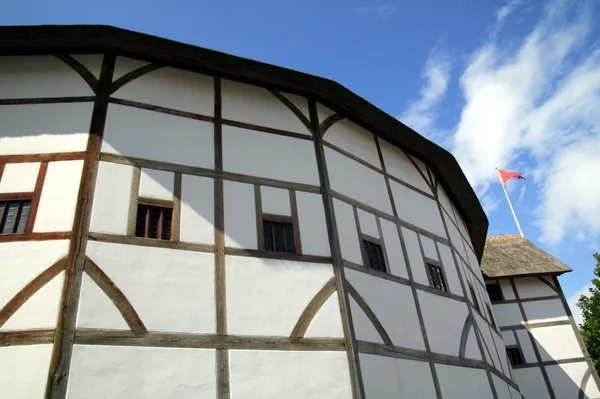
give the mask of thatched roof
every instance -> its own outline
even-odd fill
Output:
[[[528,240],[516,235],[503,235],[497,236],[487,237],[481,264],[481,269],[485,276],[492,278],[525,275],[550,274],[562,274],[573,270],[557,259],[533,244]]]

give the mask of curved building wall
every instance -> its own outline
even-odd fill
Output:
[[[0,391],[22,398],[136,397],[303,398],[315,395],[328,398],[469,397],[519,398],[499,331],[488,311],[489,300],[466,225],[426,165],[313,99],[222,78],[166,67],[117,55],[1,57],[0,62],[0,199],[32,201],[26,232],[0,236]],[[157,206],[172,211],[171,238],[162,240],[136,237],[139,206]],[[294,252],[286,254],[265,251],[264,221],[284,221],[292,226]],[[372,270],[363,239],[380,248],[385,270]],[[445,289],[434,288],[429,263],[443,275]]]

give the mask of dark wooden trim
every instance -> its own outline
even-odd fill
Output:
[[[44,286],[57,276],[60,272],[64,270],[65,264],[65,257],[52,265],[45,270],[32,280],[24,287],[0,309],[0,327],[4,325],[14,313]]]
[[[33,232],[34,227],[37,214],[42,194],[43,188],[44,183],[47,172],[48,166],[48,161],[41,163],[38,173],[35,186],[33,195],[31,199],[31,203],[28,218],[26,225],[25,232]]]
[[[55,330],[53,329],[45,329],[41,330],[8,331],[0,331],[0,347],[24,345],[29,345],[50,344],[54,342]]]
[[[111,88],[110,94],[112,94],[119,90],[122,87],[128,83],[144,75],[154,71],[158,69],[163,68],[163,65],[151,64],[143,66],[132,71],[120,77],[112,83]]]
[[[373,244],[375,244],[381,246],[382,246],[382,243],[380,239],[369,235],[364,233],[363,233],[361,234],[360,234],[359,238],[361,241],[367,241]]]
[[[5,167],[5,164],[1,162],[0,163],[0,182],[1,182]]]
[[[4,99],[0,99],[0,106],[9,105],[16,105],[39,104],[49,104],[68,103],[72,103],[93,102],[96,98],[93,96],[82,96],[78,97],[59,97],[37,98],[26,98]]]
[[[373,326],[377,331],[383,341],[386,345],[393,346],[391,339],[385,330],[385,329],[375,314],[366,302],[351,284],[347,283],[348,291],[349,295],[353,298],[371,322]]]
[[[8,201],[12,200],[16,201],[21,200],[30,200],[34,197],[34,192],[16,192],[12,193],[0,193],[0,201]]]
[[[262,201],[261,188],[260,186],[255,184],[254,187],[255,212],[256,225],[257,235],[257,246],[258,250],[263,251],[265,249],[263,225]]]
[[[434,184],[429,180],[428,179],[423,172],[419,167],[414,160],[409,154],[404,151],[403,151],[405,155],[409,160],[413,166],[417,169],[418,172],[424,180],[429,188],[430,188],[432,192],[435,190]]]
[[[312,137],[310,135],[297,133],[274,128],[263,126],[251,124],[243,122],[236,121],[224,119],[223,118],[222,123],[224,125],[241,128],[243,129],[262,132],[266,133],[270,133],[282,136],[305,140],[312,140]]]
[[[132,182],[130,192],[129,210],[128,214],[127,231],[127,235],[131,236],[135,236],[137,219],[137,214],[139,194],[141,175],[141,167],[133,167],[132,174]]]
[[[139,316],[125,295],[104,272],[100,269],[98,265],[88,258],[86,258],[85,265],[85,272],[97,285],[115,305],[132,331],[139,334],[146,333],[147,329]]]
[[[315,295],[304,310],[297,322],[290,335],[290,338],[303,338],[314,318],[321,308],[336,290],[334,277],[332,277]]]
[[[65,277],[60,305],[54,345],[50,362],[45,395],[45,399],[64,399],[66,395],[73,345],[73,338],[76,326],[77,311],[79,302],[89,227],[101,146],[108,106],[109,91],[115,64],[115,55],[110,53],[104,55],[97,92],[91,119],[90,132],[82,172],[65,272]]]
[[[358,157],[332,144],[324,141],[324,146],[325,146],[352,160],[369,169],[380,174],[383,174],[383,171],[377,167]]]
[[[213,122],[213,118],[209,116],[183,111],[154,105],[142,103],[135,101],[127,100],[111,97],[109,100],[110,103],[125,106],[157,112],[170,115],[192,119],[207,122]]]
[[[560,297],[560,291],[555,286],[551,284],[541,276],[537,275],[536,278],[551,289],[553,292],[557,293],[558,297]],[[523,302],[523,299],[522,300]]]
[[[169,208],[173,209],[174,207],[174,201],[170,200],[157,199],[153,198],[142,197],[138,197],[138,204],[153,206],[161,207],[165,208]]]
[[[57,54],[54,56],[70,67],[81,76],[89,86],[94,93],[97,94],[98,88],[99,83],[95,76],[83,65],[78,61],[69,55],[63,54]]]
[[[100,159],[101,161],[126,165],[142,167],[192,175],[239,182],[279,188],[320,194],[320,188],[317,186],[280,180],[258,177],[229,172],[225,172],[219,169],[209,169],[205,168],[181,165],[157,161],[147,160],[139,158],[129,157],[114,154],[102,153]]]
[[[225,349],[217,349],[216,352],[217,376],[218,374],[217,383],[217,399],[226,399],[230,398],[230,394],[229,363],[229,351]]]
[[[448,291],[443,291],[424,284],[418,283],[413,281],[412,285],[416,288],[422,291],[428,292],[428,293],[440,296],[460,302],[468,302],[465,298],[459,295],[454,294]]]
[[[315,255],[298,254],[292,253],[276,252],[260,250],[227,247],[226,247],[225,248],[225,254],[233,256],[242,256],[269,259],[276,259],[288,261],[316,263],[331,264],[331,258],[323,256]]]
[[[555,326],[567,325],[571,324],[569,320],[556,320],[558,321],[542,322],[522,322],[522,324],[514,325],[501,326],[500,331],[520,330],[523,329],[530,330],[535,328],[539,328]]]
[[[291,216],[289,216],[274,214],[262,213],[262,219],[265,220],[272,221],[270,222],[288,223],[292,224],[293,220]]]
[[[61,161],[82,160],[85,158],[85,152],[69,152],[65,153],[59,153],[37,154],[6,155],[0,155],[0,163],[6,164],[11,163],[22,163],[45,162]]]
[[[182,180],[182,173],[174,173],[174,186],[173,209],[171,231],[171,241],[180,241],[181,210]]]
[[[459,357],[462,359],[466,358],[465,357],[466,348],[469,334],[473,326],[473,323],[470,315],[467,315],[463,326],[459,348]]]
[[[515,299],[496,301],[491,302],[493,306],[494,305],[511,304],[516,304],[519,302],[525,303],[530,302],[542,301],[547,300],[557,299],[561,300],[559,295],[554,295],[552,296],[537,297],[531,298],[524,298],[519,300]]]
[[[89,240],[93,241],[131,245],[160,248],[175,249],[199,252],[213,253],[214,249],[213,245],[192,243],[187,242],[153,239],[141,237],[116,235],[112,234],[90,232],[88,238]]]
[[[584,374],[580,383],[579,388],[578,399],[585,399],[585,389],[587,384],[589,380],[592,375],[592,371],[589,367]]]
[[[71,235],[71,232],[44,232],[42,233],[28,233],[8,234],[4,234],[0,235],[0,243],[10,242],[27,241],[39,241],[58,240],[69,239]]]
[[[342,120],[346,118],[345,117],[339,114],[333,114],[328,117],[323,121],[321,122],[320,127],[320,133],[322,137],[323,137],[326,132],[331,126],[337,122]]]
[[[409,280],[405,278],[401,277],[385,272],[368,268],[364,266],[343,259],[343,266],[361,273],[367,274],[376,277],[408,286],[411,284]]]
[[[589,358],[587,357],[575,357],[577,358],[557,359],[547,361],[543,361],[540,363],[527,363],[515,365],[511,365],[513,369],[519,369],[537,367],[544,367],[563,364],[576,363],[583,362],[581,363],[586,363]],[[512,346],[506,346],[507,349]],[[515,345],[511,347],[516,347]]]
[[[290,201],[292,225],[294,241],[295,251],[296,255],[302,255],[302,247],[299,220],[297,202],[296,194],[294,190],[289,190],[289,195]]]
[[[285,105],[288,109],[292,111],[304,125],[311,134],[315,134],[313,128],[310,122],[306,116],[286,97],[278,91],[272,89],[268,89],[269,92]]]
[[[223,350],[268,350],[311,351],[343,351],[345,346],[343,340],[338,338],[294,338],[270,336],[245,336],[210,334],[179,333],[161,332],[149,332],[139,337],[132,332],[113,330],[87,329],[78,329],[75,333],[75,344],[87,345],[127,346],[146,347],[183,348],[201,348]]]

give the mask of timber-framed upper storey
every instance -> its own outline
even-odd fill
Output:
[[[108,26],[94,25],[68,25],[62,26],[48,25],[44,26],[24,26],[0,27],[0,55],[91,53],[112,53],[144,60],[160,65],[169,65],[179,68],[269,87],[312,98],[336,110],[339,114],[372,131],[381,137],[426,162],[437,176],[444,189],[466,222],[476,255],[481,261],[488,225],[488,220],[474,192],[455,159],[450,153],[426,139],[399,121],[339,84],[327,79],[263,63],[157,37]]]

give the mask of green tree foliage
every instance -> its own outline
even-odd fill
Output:
[[[600,372],[600,254],[596,253],[592,256],[596,259],[596,265],[594,271],[595,278],[592,279],[592,286],[589,290],[589,296],[581,295],[577,303],[582,312],[583,322],[580,326],[580,331],[587,348],[589,352],[597,372]]]

